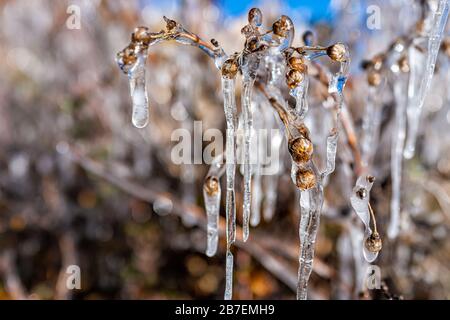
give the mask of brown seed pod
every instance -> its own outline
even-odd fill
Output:
[[[298,132],[304,137],[309,140],[310,140],[309,130],[304,123],[301,123],[297,128]]]
[[[374,231],[367,239],[366,238],[365,245],[368,251],[375,253],[379,252],[382,248],[382,241],[380,236],[378,232]]]
[[[132,34],[132,41],[135,42],[141,43],[145,45],[148,45],[151,39],[150,36],[150,34],[147,27],[141,27],[136,27],[133,33]]]
[[[227,59],[223,64],[221,70],[222,76],[226,78],[231,79],[235,78],[236,75],[238,71],[238,65],[236,59]]]
[[[262,23],[262,13],[260,9],[258,8],[253,8],[249,11],[248,16],[248,22],[254,26],[259,27]]]
[[[398,64],[400,71],[404,72],[405,73],[409,72],[410,69],[408,60],[407,56],[403,56],[399,59]]]
[[[278,20],[273,23],[272,29],[274,34],[281,37],[286,37],[291,28],[293,27],[289,21],[289,19],[287,16],[283,15]]]
[[[288,65],[293,69],[301,72],[302,73],[307,73],[307,66],[304,59],[300,57],[290,57],[288,61]]]
[[[204,190],[209,196],[213,196],[217,194],[219,191],[219,182],[217,178],[217,177],[210,176],[206,178],[204,185]]]
[[[296,185],[299,189],[303,190],[307,190],[313,188],[316,184],[316,177],[312,170],[308,169],[300,168],[296,173]]]
[[[288,148],[293,160],[297,163],[305,163],[309,161],[310,160],[313,153],[313,146],[312,142],[308,139],[302,136],[294,139],[291,139],[288,144]]]
[[[367,194],[367,190],[365,188],[361,188],[356,191],[356,195],[361,199],[362,199],[366,198]]]
[[[166,23],[166,28],[168,32],[174,31],[176,29],[177,25],[176,21],[169,19],[168,18],[164,16],[165,17],[163,17]]]
[[[347,58],[347,50],[346,46],[342,43],[337,43],[333,45],[332,45],[327,48],[327,55],[333,60],[339,62],[345,62]]]
[[[442,41],[442,49],[447,56],[450,57],[450,39],[447,38]]]
[[[122,52],[119,53],[119,57],[121,57],[124,64],[127,65],[131,65],[135,63],[137,61],[136,48],[134,44],[130,44],[129,46],[125,48]]]
[[[385,57],[383,54],[379,54],[374,57],[373,57],[371,62],[372,62],[373,69],[377,70],[381,70]]]
[[[367,80],[369,85],[375,87],[379,86],[382,80],[380,72],[379,72],[375,70],[370,70],[367,75]]]
[[[247,41],[245,45],[247,50],[250,52],[254,52],[258,50],[259,46],[258,44],[259,44],[258,40],[256,38],[252,38]]]
[[[304,74],[301,72],[297,70],[291,69],[286,75],[286,82],[289,88],[292,89],[298,86],[304,79]]]

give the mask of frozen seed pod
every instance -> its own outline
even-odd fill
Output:
[[[295,183],[297,187],[301,190],[307,190],[312,188],[315,187],[316,183],[316,177],[314,173],[311,169],[307,168],[303,168],[297,167],[295,171]]]
[[[204,184],[204,190],[208,196],[212,196],[216,195],[219,191],[220,186],[219,183],[218,179],[215,177],[209,176],[211,177],[207,177]]]
[[[239,69],[236,59],[227,59],[223,64],[221,69],[222,77],[229,79],[234,79]]]
[[[379,86],[381,84],[381,80],[382,80],[380,72],[375,70],[370,70],[367,75],[367,80],[369,85],[375,87]]]
[[[308,73],[307,72],[307,65],[305,64],[305,60],[301,57],[290,57],[288,60],[288,64],[291,68],[292,69],[300,72],[304,74]]]
[[[274,34],[281,37],[287,37],[289,33],[290,30],[292,30],[293,26],[292,22],[288,16],[283,15],[273,24],[272,29]]]
[[[116,59],[116,61],[118,65],[123,72],[127,74],[133,65],[136,63],[137,59],[136,48],[134,44],[130,44],[129,46],[125,48],[117,54]]]
[[[290,140],[288,145],[289,151],[293,160],[297,163],[305,163],[312,159],[311,158],[313,153],[313,145],[311,141],[302,136]]]
[[[342,43],[336,43],[336,44],[329,46],[326,51],[328,56],[333,60],[339,62],[345,62],[347,59],[348,54],[348,50],[346,46]]]
[[[286,75],[286,83],[290,89],[292,89],[300,85],[300,84],[304,79],[305,78],[303,73],[297,70],[293,69],[291,69]]]
[[[365,242],[365,246],[367,250],[373,253],[378,253],[382,248],[382,241],[380,236],[379,233],[374,231],[370,236],[366,238]]]
[[[150,33],[147,27],[136,27],[133,33],[131,38],[133,42],[135,42],[140,43],[147,46],[150,43],[151,37]]]
[[[262,13],[260,9],[258,8],[253,8],[249,11],[248,16],[248,22],[254,27],[260,27],[262,23]]]

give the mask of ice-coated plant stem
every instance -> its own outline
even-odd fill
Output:
[[[432,12],[429,18],[431,28],[428,32],[426,43],[427,48],[425,53],[419,52],[413,45],[410,49],[410,64],[411,68],[410,75],[410,86],[408,90],[408,96],[410,100],[407,107],[408,127],[406,142],[403,154],[406,159],[410,159],[414,156],[417,137],[419,130],[419,125],[422,109],[433,75],[436,61],[447,20],[449,12],[449,6],[450,0],[439,0],[436,11]]]

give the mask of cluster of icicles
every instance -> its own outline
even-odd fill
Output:
[[[387,232],[389,238],[393,239],[397,237],[400,231],[400,208],[402,168],[403,159],[410,159],[414,156],[422,110],[433,75],[449,12],[449,0],[440,0],[435,2],[436,8],[424,6],[424,12],[417,24],[415,32],[399,38],[391,44],[386,52],[377,55],[362,65],[367,71],[369,89],[368,100],[364,119],[362,143],[363,162],[366,167],[371,168],[379,141],[383,103],[382,94],[388,87],[392,88],[395,104],[395,111],[391,149],[391,169],[392,191],[390,210],[390,220]]]
[[[310,36],[303,36],[304,46],[292,47],[294,36],[294,27],[290,18],[283,15],[268,30],[262,31],[262,15],[260,9],[254,8],[249,11],[247,24],[242,30],[245,40],[244,50],[228,56],[215,40],[206,42],[184,28],[178,23],[165,17],[166,29],[156,33],[149,32],[146,27],[137,27],[132,36],[131,43],[116,56],[119,67],[128,75],[133,108],[132,121],[136,127],[141,128],[147,125],[149,116],[147,92],[145,82],[145,68],[149,47],[159,42],[172,40],[181,44],[195,46],[212,58],[221,74],[226,128],[226,151],[215,158],[205,179],[203,191],[207,217],[207,256],[213,256],[217,252],[219,233],[219,214],[221,194],[220,178],[226,173],[226,278],[225,299],[232,299],[233,259],[231,247],[236,240],[236,213],[235,190],[236,157],[240,154],[243,158],[242,170],[244,178],[243,203],[243,241],[247,241],[249,234],[249,225],[255,226],[259,224],[262,198],[261,166],[252,159],[265,151],[252,146],[252,136],[254,129],[280,127],[285,134],[292,161],[291,175],[293,182],[300,191],[301,216],[299,229],[300,243],[297,299],[306,299],[308,282],[312,269],[315,242],[323,203],[323,191],[329,176],[334,170],[339,131],[340,113],[344,106],[343,91],[348,75],[350,59],[347,47],[340,42],[327,47],[314,46]],[[325,70],[328,80],[328,93],[334,105],[330,109],[334,116],[334,123],[327,136],[324,168],[319,168],[313,160],[314,147],[304,120],[308,110],[307,94],[309,81],[308,67],[321,68],[315,60],[325,55],[340,65],[338,73],[332,74]],[[374,178],[367,174],[373,154],[365,153],[363,148],[374,142],[369,140],[378,129],[378,122],[368,121],[366,131],[367,138],[362,146],[365,169],[357,181],[350,203],[365,226],[362,249],[366,260],[371,263],[377,256],[381,248],[381,240],[376,228],[375,219],[369,200]],[[409,80],[408,97],[416,102],[408,114],[413,122],[423,103],[423,97],[434,67],[429,66],[414,80]],[[444,6],[436,15],[432,31],[426,38],[430,53],[423,54],[422,61],[431,62],[442,31],[442,20],[448,10],[448,1],[441,1]],[[277,175],[265,176],[263,219],[270,220],[273,215],[276,198]],[[239,72],[242,76],[241,114],[237,114],[235,90],[236,77]],[[295,99],[295,105],[291,105],[283,96],[281,88],[287,84],[291,96]],[[413,150],[415,133],[411,132],[404,155],[410,155]],[[279,148],[283,140],[281,136],[272,138],[272,150]],[[399,131],[404,130],[404,120],[395,118]],[[258,112],[263,109],[273,109],[278,118],[267,112]],[[396,154],[404,150],[395,142]],[[376,64],[370,64],[369,69],[380,70]],[[376,85],[371,100],[375,105]],[[395,157],[396,173],[398,182],[398,162]],[[377,106],[372,106],[373,112],[377,113]],[[417,54],[410,59],[417,59]]]

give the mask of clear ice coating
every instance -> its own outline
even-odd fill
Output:
[[[275,209],[278,175],[270,175],[262,177],[260,173],[261,167],[258,160],[255,167],[251,157],[256,153],[260,156],[259,147],[255,150],[252,142],[253,124],[260,116],[269,128],[281,126],[289,138],[303,138],[310,142],[308,130],[303,122],[308,110],[307,98],[308,80],[306,73],[299,86],[289,93],[296,99],[296,107],[290,108],[280,89],[281,81],[284,77],[286,67],[285,58],[291,55],[295,52],[311,60],[328,54],[328,48],[320,47],[291,48],[294,37],[294,25],[289,17],[281,16],[273,25],[272,29],[261,33],[262,15],[258,8],[250,10],[248,18],[249,24],[241,30],[246,38],[244,51],[235,54],[237,66],[222,67],[228,56],[215,40],[207,43],[174,21],[166,18],[166,30],[158,33],[137,33],[132,35],[132,43],[118,55],[119,67],[129,74],[131,93],[133,104],[133,123],[138,127],[144,127],[148,121],[148,100],[145,85],[145,59],[148,46],[161,41],[171,41],[199,48],[214,60],[217,68],[222,71],[222,88],[227,128],[225,165],[219,164],[219,159],[215,159],[207,175],[203,189],[207,216],[207,244],[206,255],[211,256],[217,252],[219,211],[221,193],[220,178],[226,170],[226,236],[227,242],[225,299],[232,299],[233,275],[233,256],[231,248],[236,238],[235,180],[236,162],[236,155],[242,151],[244,160],[243,165],[244,185],[243,200],[243,240],[246,241],[249,235],[249,224],[255,225],[259,223],[262,203],[264,203],[263,213],[266,220],[271,220]],[[312,144],[309,150],[296,152],[310,154],[298,155],[292,167],[294,182],[301,190],[300,204],[301,208],[299,269],[297,294],[299,299],[306,299],[308,281],[311,273],[314,254],[314,245],[318,229],[323,199],[323,180],[334,170],[339,128],[339,117],[343,99],[343,90],[347,79],[349,59],[347,49],[339,52],[346,55],[333,55],[332,60],[341,62],[340,71],[330,79],[328,90],[337,103],[335,110],[336,114],[336,121],[327,138],[326,147],[326,167],[320,172],[310,157],[312,152]],[[260,61],[266,62],[264,67],[268,73],[266,89],[271,95],[270,99],[264,99],[266,104],[270,104],[280,117],[275,120],[273,115],[258,109],[261,114],[253,115],[252,96],[253,87],[260,71]],[[236,132],[237,118],[234,75],[237,70],[242,72],[243,82],[241,99],[242,107],[239,127],[243,129],[242,144]],[[282,134],[272,135],[272,152],[277,154],[283,141]],[[264,87],[258,78],[258,87],[264,92]],[[311,41],[305,45],[312,45]]]
[[[381,120],[382,108],[382,101],[380,97],[381,91],[380,89],[381,85],[377,87],[370,86],[363,121],[363,126],[361,144],[362,161],[366,167],[370,167],[373,162],[373,159],[376,152],[379,141],[379,136]]]
[[[415,146],[419,129],[419,125],[422,108],[433,76],[436,61],[448,16],[449,12],[449,0],[439,0],[436,11],[433,11],[427,19],[430,26],[426,36],[423,38],[416,38],[414,42],[421,42],[423,43],[413,43],[409,50],[410,64],[410,78],[408,92],[409,99],[407,109],[408,128],[406,142],[403,154],[406,159],[413,158],[415,151]],[[426,48],[424,53],[415,45],[419,46],[424,43]]]
[[[259,225],[261,217],[261,211],[262,191],[260,166],[257,164],[255,167],[254,177],[253,181],[252,192],[252,197],[251,214],[250,223],[252,227]]]
[[[323,187],[321,183],[317,183],[315,187],[310,189],[301,191],[300,200],[301,214],[299,231],[300,243],[299,265],[297,293],[297,299],[302,300],[307,300],[307,287],[310,275],[311,275],[314,255],[315,240],[318,230],[320,219],[320,215],[323,202]]]
[[[243,204],[243,238],[245,242],[248,238],[249,234],[249,224],[251,208],[251,181],[252,175],[251,152],[251,146],[253,122],[251,105],[252,93],[254,82],[254,78],[249,76],[244,75],[243,85],[242,104],[244,136],[244,181]]]
[[[400,223],[401,195],[402,168],[403,152],[406,134],[406,107],[407,101],[405,93],[407,85],[406,75],[401,74],[396,80],[394,84],[395,110],[394,132],[393,133],[391,149],[391,169],[392,191],[390,207],[390,220],[387,233],[389,238],[396,238],[399,232]]]
[[[223,174],[224,165],[223,160],[223,153],[214,159],[205,180],[203,188],[203,194],[207,218],[207,242],[206,255],[210,257],[215,255],[217,251],[219,234],[218,234],[219,217],[221,193],[220,178]]]
[[[146,62],[147,56],[145,52],[141,52],[137,57],[137,61],[133,66],[128,72],[129,81],[130,87],[130,93],[132,100],[132,122],[135,127],[140,128],[145,127],[148,123],[149,115],[148,104],[148,100],[146,87],[145,74]]]
[[[308,111],[308,105],[307,96],[306,94],[308,90],[309,81],[308,77],[305,77],[303,81],[300,84],[300,85],[290,90],[290,95],[295,98],[296,102],[295,109],[295,111],[294,111],[296,115],[300,120],[304,119]]]
[[[333,172],[334,172],[335,168],[335,162],[337,147],[338,138],[339,136],[337,128],[333,128],[327,138],[327,146],[326,153],[327,151],[326,160],[326,168],[324,172],[322,174],[323,178],[324,178]]]
[[[235,92],[235,80],[222,77],[222,88],[224,99],[224,109],[227,127],[226,140],[226,212],[227,244],[230,245],[235,241],[236,225],[236,215],[235,192],[235,179],[236,163],[235,159],[236,151],[235,132],[236,128],[237,116]]]
[[[372,262],[378,257],[378,252],[372,252],[367,249],[365,245],[366,240],[372,235],[372,230],[370,226],[371,217],[369,211],[370,192],[373,185],[374,179],[373,177],[364,175],[358,178],[353,191],[352,195],[350,199],[351,204],[357,215],[363,223],[365,227],[364,239],[363,246],[363,255],[367,262]]]
[[[225,287],[224,300],[230,300],[232,299],[233,287],[233,268],[234,260],[233,255],[229,248],[228,247],[226,254],[226,274],[225,278],[226,280]]]

